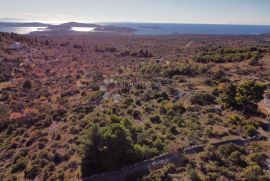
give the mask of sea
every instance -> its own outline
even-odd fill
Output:
[[[10,33],[14,32],[12,33],[23,34],[28,34],[32,32],[38,31],[42,31],[46,30],[47,27],[0,27],[0,32],[6,32]]]
[[[218,35],[255,35],[266,34],[270,33],[270,26],[258,25],[225,25],[203,24],[168,24],[146,23],[113,23],[109,25],[113,25],[118,26],[134,29],[136,30],[135,33],[137,35],[161,35],[184,34],[197,34]]]
[[[270,34],[270,26],[262,25],[224,25],[202,24],[181,24],[149,23],[96,23],[102,25],[111,25],[121,27],[134,29],[134,35],[167,35],[196,34],[217,35],[251,35]],[[12,32],[20,34],[26,34],[30,33],[34,31],[42,31],[46,30],[46,27],[0,27],[0,31],[5,32]],[[71,28],[75,31],[87,31],[92,32],[94,31],[91,27],[87,28],[79,27]]]

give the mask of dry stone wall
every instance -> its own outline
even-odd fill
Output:
[[[204,151],[205,146],[207,145],[195,145],[197,146],[192,146],[184,149],[177,152],[173,153],[164,154],[148,160],[125,167],[120,170],[116,171],[103,173],[98,175],[94,175],[88,178],[83,179],[83,181],[122,181],[129,180],[129,177],[130,178],[145,174],[152,170],[160,169],[161,168],[167,164],[172,163],[179,165],[181,165],[182,160],[180,158],[179,154],[195,154]],[[268,139],[265,137],[261,136],[257,136],[255,137],[244,139],[238,139],[228,140],[217,142],[210,145],[214,146],[216,148],[222,145],[228,144],[245,145],[251,142],[256,141],[262,141]]]

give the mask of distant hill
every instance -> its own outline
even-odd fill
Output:
[[[88,27],[95,28],[95,31],[98,32],[102,32],[121,33],[133,33],[135,30],[131,28],[115,26],[113,25],[101,25],[88,23],[70,22],[57,25],[48,24],[36,22],[1,22],[0,20],[0,28],[13,27],[47,27],[47,30],[51,30],[50,32],[46,31],[42,32],[36,32],[34,33],[42,34],[55,33],[57,32],[74,33],[74,31],[71,31],[72,27]]]
[[[0,22],[0,27],[41,27],[50,26],[50,24],[47,24],[35,22]]]
[[[98,28],[102,26],[95,24],[82,23],[74,22],[69,22],[67,23],[66,23],[58,25],[50,25],[49,24],[48,29],[53,30],[68,30],[72,28],[70,27],[89,27]]]

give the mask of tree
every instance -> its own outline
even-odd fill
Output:
[[[239,85],[234,84],[236,83],[231,83],[227,86],[226,86],[221,95],[221,99],[226,106],[236,107],[241,109],[245,112],[247,110],[256,110],[257,108],[257,102],[259,102],[262,98],[263,100],[263,95],[266,88],[266,86],[253,80],[248,80],[250,81],[246,81]]]
[[[225,104],[227,106],[231,106],[233,107],[237,105],[237,104],[235,100],[236,95],[236,91],[237,87],[236,84],[232,83],[229,83],[225,88],[223,91],[223,93],[221,95],[221,99]]]
[[[266,86],[262,84],[256,82],[252,80],[253,81],[247,81],[241,84],[237,87],[237,91],[235,99],[238,105],[242,108],[243,108],[243,111],[246,111],[248,109],[257,109],[257,107],[256,103],[263,99],[263,95],[266,88]]]
[[[109,125],[102,128],[95,126],[91,129],[87,137],[84,141],[84,148],[82,152],[82,177],[88,176],[92,174],[97,174],[103,172],[115,170],[119,169],[129,164],[131,164],[144,159],[144,157],[140,157],[141,153],[140,153],[135,150],[134,143],[131,132],[132,128],[130,124],[127,122],[124,123],[123,122],[119,123],[113,123]]]

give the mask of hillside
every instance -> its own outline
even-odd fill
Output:
[[[51,34],[41,33],[24,36],[0,32],[0,180],[78,180],[95,175],[117,170],[164,154],[175,153],[195,145],[205,145],[205,150],[191,154],[179,153],[180,164],[170,164],[158,169],[149,170],[143,174],[134,175],[129,179],[155,180],[270,180],[269,164],[269,140],[261,140],[239,145],[231,143],[216,147],[212,144],[225,140],[248,139],[259,137],[269,138],[267,112],[268,106],[263,99],[268,99],[270,79],[270,45],[268,35],[254,36],[220,36],[196,35],[162,36],[136,36],[101,33],[91,34]],[[66,28],[75,24],[61,25]]]

